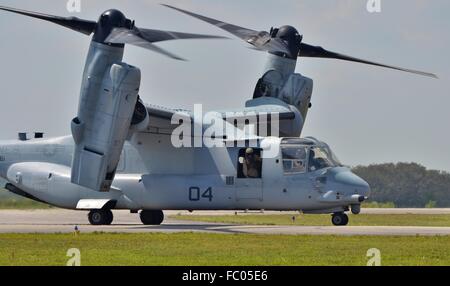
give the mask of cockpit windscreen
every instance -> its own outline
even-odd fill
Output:
[[[308,168],[310,172],[315,171],[326,168],[342,166],[342,165],[334,154],[329,147],[325,146],[314,146],[310,148],[309,153]]]

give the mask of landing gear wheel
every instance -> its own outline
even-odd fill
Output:
[[[109,225],[112,223],[113,219],[113,213],[109,210],[91,210],[88,215],[88,218],[91,225]]]
[[[164,219],[164,216],[163,211],[157,210],[158,211],[152,210],[143,210],[140,212],[140,216],[141,222],[145,225],[161,225]]]
[[[332,221],[333,225],[338,226],[344,226],[348,224],[349,220],[348,216],[344,213],[336,213],[332,215]]]
[[[104,220],[104,225],[111,225],[113,221],[113,214],[111,210],[105,210],[107,216],[105,222]]]

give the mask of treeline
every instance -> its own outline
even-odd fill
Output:
[[[396,164],[385,164],[355,167],[353,170],[356,174],[363,178],[370,184],[372,191],[370,201],[382,203],[392,202],[397,207],[450,207],[450,173],[433,170],[428,170],[424,167],[415,163],[400,163]]]

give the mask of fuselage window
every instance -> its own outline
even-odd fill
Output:
[[[307,153],[307,149],[304,147],[282,147],[283,167],[285,174],[304,173],[306,171]]]
[[[256,179],[262,177],[262,159],[261,154],[262,150],[253,148],[248,148],[244,149],[241,149],[239,153],[238,170],[238,178],[249,178]]]

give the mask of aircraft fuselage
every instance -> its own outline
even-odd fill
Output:
[[[9,190],[20,190],[34,198],[58,207],[70,209],[95,209],[97,202],[111,202],[111,209],[146,210],[299,210],[308,213],[327,213],[344,212],[350,205],[356,209],[369,194],[369,185],[346,168],[329,159],[328,165],[314,167],[310,152],[331,152],[327,145],[319,141],[298,139],[265,138],[255,150],[262,157],[259,173],[254,177],[246,177],[242,170],[242,163],[247,147],[219,148],[175,148],[170,145],[170,136],[143,133],[135,136],[125,146],[117,170],[117,174],[109,192],[98,192],[71,183],[70,178],[72,157],[74,146],[72,137],[32,140],[24,142],[12,141],[0,144],[0,176],[8,180]],[[275,155],[266,157],[269,152]]]

